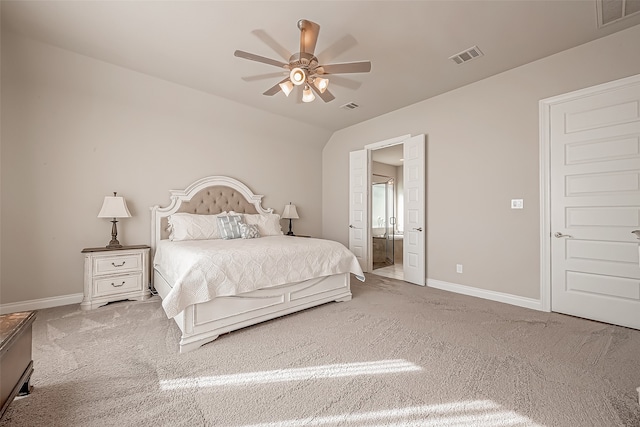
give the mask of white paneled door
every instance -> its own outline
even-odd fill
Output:
[[[551,307],[553,311],[634,328],[640,329],[640,278],[639,241],[633,231],[640,229],[640,78],[623,86],[607,85],[554,103],[550,108],[550,193],[551,267]]]
[[[368,215],[368,165],[367,150],[358,150],[350,153],[350,177],[349,184],[350,188],[349,215],[349,248],[356,257],[363,271],[367,272],[368,236],[367,230],[369,226]]]
[[[403,243],[403,272],[405,281],[424,286],[426,278],[426,257],[425,190],[425,135],[421,134],[410,138],[404,142],[404,222],[405,220]]]

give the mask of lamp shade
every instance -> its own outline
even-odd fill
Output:
[[[279,84],[280,87],[284,94],[288,97],[291,92],[292,91],[294,86],[292,82],[289,80]]]
[[[329,83],[329,80],[324,78],[316,77],[313,83],[320,92],[323,93],[326,91]]]
[[[296,206],[292,204],[287,204],[289,205],[285,205],[283,212],[282,218],[285,219],[299,219],[298,212],[297,214]]]
[[[132,216],[129,211],[124,198],[123,197],[115,196],[115,192],[113,196],[106,196],[103,203],[102,207],[98,215],[98,218],[127,218]]]
[[[315,98],[315,96],[308,85],[306,85],[303,91],[303,94],[302,101],[306,103],[312,102]]]

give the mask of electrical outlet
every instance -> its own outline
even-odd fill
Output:
[[[523,209],[523,199],[512,199],[511,202],[511,209]]]
[[[456,264],[456,272],[459,273],[463,273],[463,265],[461,264]]]

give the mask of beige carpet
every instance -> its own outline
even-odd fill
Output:
[[[640,331],[554,314],[544,313],[445,292],[368,274],[366,284],[352,280],[354,297],[351,302],[329,304],[228,334],[194,352],[178,355],[178,328],[164,316],[158,297],[144,302],[121,302],[83,313],[77,305],[41,310],[34,325],[34,357],[33,394],[12,403],[0,426],[348,426],[640,426],[640,409],[636,387],[640,386]]]

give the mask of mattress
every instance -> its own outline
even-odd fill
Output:
[[[154,267],[173,288],[163,300],[163,307],[169,319],[174,317],[190,305],[209,301],[217,297],[236,295],[264,288],[299,282],[315,278],[345,273],[353,273],[360,280],[364,281],[364,274],[355,256],[339,242],[321,239],[282,236],[270,236],[253,239],[168,241],[163,239],[157,246],[154,261]]]

